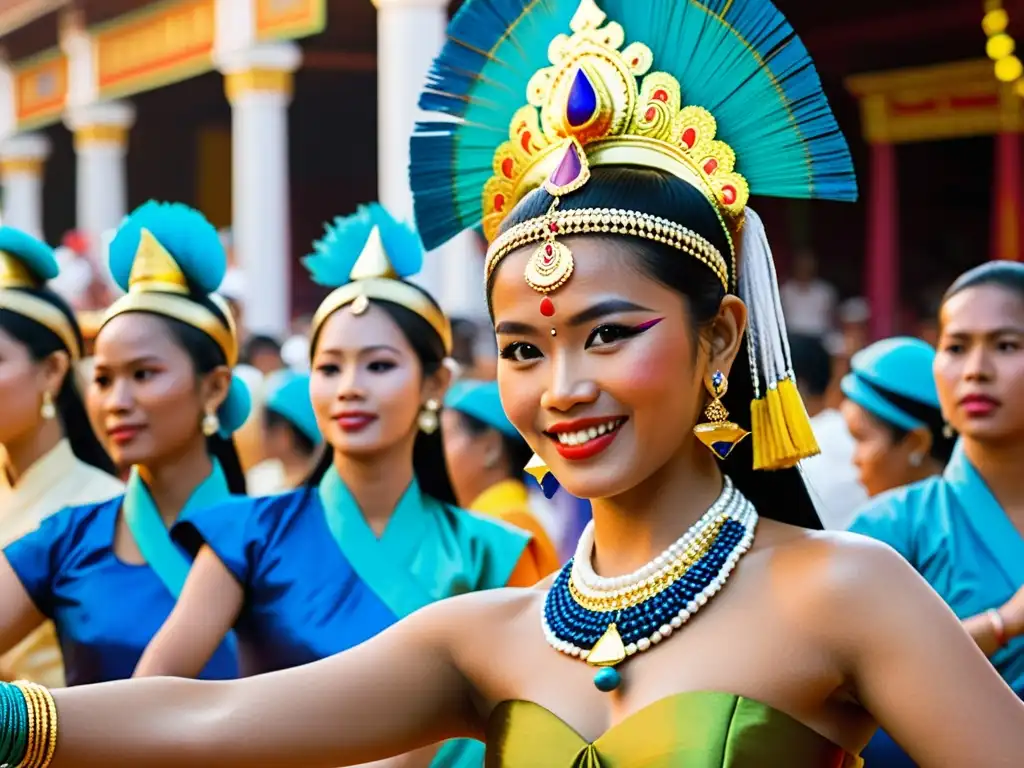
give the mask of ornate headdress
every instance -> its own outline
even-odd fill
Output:
[[[51,302],[32,294],[30,290],[40,288],[58,275],[59,269],[53,250],[49,246],[24,232],[4,225],[0,230],[0,309],[11,311],[35,321],[54,333],[64,345],[73,362],[81,358],[81,349],[79,333],[67,315]]]
[[[452,115],[456,120],[421,123],[413,137],[411,174],[417,220],[426,246],[433,249],[465,228],[481,226],[489,242],[486,267],[488,276],[510,251],[537,243],[526,269],[526,281],[543,295],[556,290],[572,277],[573,255],[558,238],[574,233],[613,233],[640,237],[668,245],[708,266],[727,291],[739,293],[750,309],[748,344],[755,395],[752,411],[755,468],[787,468],[818,450],[794,382],[773,261],[760,219],[746,206],[750,193],[785,197],[854,200],[856,187],[849,151],[829,108],[811,60],[787,21],[768,0],[600,0],[513,0],[499,4],[468,0],[449,26],[448,42],[435,63],[420,104],[424,110]],[[558,209],[560,201],[589,182],[591,168],[602,165],[660,169],[699,189],[719,217],[730,252],[722,254],[711,242],[682,223],[623,208]],[[500,231],[505,217],[526,194],[541,186],[555,199],[546,214]],[[540,310],[549,315],[554,309],[546,294]]]
[[[239,348],[237,331],[230,307],[215,293],[227,270],[226,256],[216,231],[201,213],[183,204],[151,201],[142,205],[124,220],[110,244],[108,254],[110,271],[116,282],[126,293],[115,301],[103,315],[100,329],[116,316],[131,312],[144,312],[168,317],[200,330],[214,341],[222,351],[228,366],[233,367],[238,363]],[[250,411],[251,401],[247,386],[234,376],[229,395],[218,412],[222,435],[228,436],[244,424]],[[200,299],[207,299],[218,311],[204,304]]]
[[[342,307],[349,306],[354,314],[362,314],[369,306],[370,300],[387,301],[406,308],[421,317],[435,330],[442,341],[446,354],[451,354],[452,335],[449,319],[425,293],[403,280],[418,273],[422,267],[424,252],[419,235],[410,227],[397,221],[378,203],[359,207],[356,213],[346,217],[339,217],[325,227],[325,236],[314,244],[314,252],[302,260],[314,282],[334,289],[319,306],[312,321],[311,339],[315,339],[327,318]]]

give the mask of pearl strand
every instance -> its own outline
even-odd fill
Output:
[[[699,520],[690,527],[680,538],[657,557],[632,573],[616,577],[601,577],[594,572],[592,565],[594,547],[593,520],[589,523],[579,541],[572,565],[572,582],[582,595],[596,598],[616,596],[653,583],[670,571],[679,560],[685,556],[692,543],[724,514],[733,517],[740,497],[727,477],[722,493],[716,501]]]

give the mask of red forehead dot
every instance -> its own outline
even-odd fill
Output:
[[[550,317],[555,314],[555,307],[552,301],[549,297],[544,297],[540,304],[540,311],[543,316]]]

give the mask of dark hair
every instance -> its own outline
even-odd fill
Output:
[[[76,458],[116,477],[117,469],[97,438],[89,421],[85,407],[75,379],[75,371],[73,365],[65,376],[57,395],[55,404],[65,434]],[[0,309],[0,327],[18,342],[26,347],[33,360],[38,362],[58,351],[70,352],[58,335],[41,323],[11,310]],[[8,289],[18,290],[47,302],[55,307],[69,320],[80,349],[84,346],[82,335],[72,310],[57,294],[47,288],[29,289]]]
[[[175,341],[188,353],[197,376],[205,375],[219,367],[228,365],[225,354],[219,345],[206,333],[184,322],[156,313],[151,313],[166,325]],[[231,494],[242,495],[246,493],[245,477],[233,438],[225,438],[218,434],[206,438],[207,449],[210,455],[218,461],[223,471]],[[198,296],[191,296],[192,300],[206,308],[228,327],[227,321],[220,309],[211,300]]]
[[[730,251],[723,227],[712,206],[697,188],[664,171],[618,167],[598,167],[591,170],[591,178],[585,187],[560,200],[560,210],[588,208],[629,208],[682,224],[703,236],[730,262]],[[622,234],[604,235],[629,248],[643,273],[686,297],[696,331],[716,316],[725,292],[713,271],[696,259],[662,243]],[[802,527],[820,529],[821,523],[801,474],[797,468],[774,471],[753,471],[752,439],[741,442],[722,464],[724,472],[765,517]],[[738,372],[730,381],[729,391],[723,400],[732,420],[749,431],[753,386],[749,375]],[[554,199],[540,187],[525,197],[507,217],[503,229],[545,214]],[[737,365],[742,371],[747,359],[747,340],[745,334],[737,358]],[[486,289],[489,302],[494,274]]]
[[[442,430],[440,426],[432,435],[419,431],[414,442],[413,463],[414,473],[422,492],[446,504],[456,505],[455,497],[444,456]],[[385,311],[398,326],[412,347],[421,365],[424,377],[432,375],[440,369],[446,356],[444,345],[439,335],[429,323],[413,311],[392,302],[374,299],[373,303]],[[318,484],[333,461],[333,448],[327,444],[319,462],[304,484],[310,486]],[[436,301],[427,292],[411,283],[405,283],[421,293],[437,307]],[[311,347],[315,350],[319,334],[311,338]]]
[[[268,406],[264,408],[263,420],[265,428],[269,430],[279,428],[287,430],[296,450],[306,457],[312,456],[318,444],[312,440],[284,415]]]
[[[522,475],[526,465],[532,457],[533,453],[526,441],[518,435],[513,437],[496,429],[482,420],[461,411],[456,411],[464,428],[474,436],[478,436],[490,430],[497,431],[501,437],[509,474],[514,477]]]
[[[1001,287],[1016,293],[1024,301],[1024,263],[1003,260],[988,262],[973,268],[960,275],[945,293],[942,299],[943,304],[959,293],[970,288],[989,285]]]
[[[832,360],[822,341],[817,337],[800,334],[791,334],[789,340],[793,369],[798,382],[804,383],[812,394],[816,396],[824,395],[827,391],[832,377]]]
[[[240,356],[240,362],[247,364],[251,364],[254,357],[262,353],[270,353],[280,355],[281,351],[281,346],[278,341],[271,337],[266,335],[253,335],[247,339],[242,348]]]
[[[451,323],[453,342],[452,356],[455,361],[466,367],[472,367],[476,359],[476,344],[479,333],[479,329],[473,321],[466,318],[452,318]]]
[[[949,462],[956,444],[956,438],[945,437],[945,421],[939,409],[909,397],[900,395],[886,388],[868,381],[862,377],[858,377],[859,384],[866,387],[898,409],[915,419],[922,421],[932,436],[932,441],[929,454],[944,465]],[[892,423],[870,409],[864,408],[865,411],[889,432],[893,443],[899,443],[909,435],[910,431]]]

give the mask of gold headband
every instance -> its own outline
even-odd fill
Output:
[[[42,325],[56,335],[64,345],[73,362],[81,358],[81,349],[75,327],[69,318],[60,309],[50,302],[22,289],[38,289],[42,284],[19,259],[4,251],[0,251],[0,308],[14,312]]]
[[[223,320],[208,308],[191,298],[187,279],[171,255],[148,230],[142,229],[129,280],[129,291],[113,303],[104,314],[100,325],[100,329],[116,316],[130,312],[146,312],[161,315],[184,323],[208,335],[223,351],[228,366],[234,367],[238,361],[237,333],[230,309],[217,295],[210,295],[209,299],[223,313]]]
[[[418,289],[402,281],[392,266],[385,250],[379,229],[374,226],[364,246],[349,275],[350,281],[332,291],[319,306],[313,318],[311,329],[311,339],[316,339],[323,324],[334,312],[350,304],[353,314],[360,315],[367,310],[370,300],[388,301],[410,310],[425,320],[435,331],[441,339],[446,355],[452,354],[452,335],[450,322],[446,315]]]

